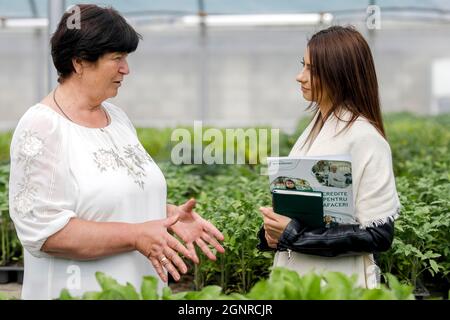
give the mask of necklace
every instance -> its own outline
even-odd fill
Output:
[[[53,92],[53,99],[56,105],[65,117],[70,121],[74,123],[75,123],[63,110],[56,100],[56,96],[55,98],[56,92],[56,87],[55,90]],[[101,107],[105,115],[107,122],[107,127],[110,123],[110,120],[108,115],[102,105]],[[104,131],[104,128],[98,128],[102,131]]]

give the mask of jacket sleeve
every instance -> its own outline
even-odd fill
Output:
[[[295,251],[307,254],[329,257],[361,254],[362,253],[373,253],[387,251],[391,246],[394,235],[394,221],[389,221],[382,225],[374,227],[369,227],[362,229],[357,225],[341,224],[326,228],[309,229],[301,226],[297,220],[292,219],[279,239],[278,250],[285,250],[289,249]],[[257,248],[264,249],[261,245]],[[262,237],[264,239],[264,232]]]

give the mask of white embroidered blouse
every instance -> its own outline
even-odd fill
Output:
[[[139,291],[143,275],[157,275],[150,262],[138,252],[129,252],[90,261],[79,261],[53,257],[40,250],[47,238],[60,230],[74,217],[92,221],[137,223],[166,217],[166,184],[163,174],[147,153],[137,138],[136,131],[124,112],[112,104],[103,102],[111,122],[106,128],[89,128],[73,123],[49,107],[42,104],[33,105],[21,118],[14,133],[11,145],[11,163],[9,187],[9,197],[10,215],[15,225],[19,239],[24,247],[24,279],[22,291],[22,299],[51,299],[59,297],[61,289],[68,288],[71,294],[79,296],[88,291],[100,290],[95,278],[95,272],[102,271],[124,284],[129,281]]]

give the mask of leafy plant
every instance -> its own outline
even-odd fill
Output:
[[[218,256],[218,262],[213,262],[200,255],[201,262],[198,266],[194,266],[194,276],[195,288],[200,289],[207,284],[217,284],[229,291],[238,291],[243,292],[249,289],[258,279],[267,274],[272,258],[272,254],[259,252],[256,247],[258,241],[256,232],[263,223],[257,207],[269,204],[270,197],[266,191],[266,177],[259,175],[259,168],[250,168],[246,166],[235,166],[227,168],[226,175],[218,174],[199,177],[192,166],[185,166],[184,171],[190,173],[183,177],[178,174],[174,177],[168,174],[167,182],[169,186],[173,184],[177,185],[173,190],[169,189],[168,199],[179,199],[181,203],[185,200],[178,197],[184,188],[179,191],[178,186],[186,184],[193,186],[199,185],[199,178],[202,191],[197,194],[190,194],[197,197],[198,203],[196,211],[216,225],[223,233],[225,237],[224,245],[227,254]],[[179,173],[181,169],[176,169]]]
[[[8,132],[0,134],[0,165],[8,163],[9,159],[10,149],[10,145],[12,137],[13,132]]]
[[[396,222],[396,234],[392,250],[381,255],[381,261],[382,269],[395,274],[403,281],[414,285],[433,280],[435,288],[443,285],[444,290],[450,286],[449,276],[450,268],[450,235],[448,231],[450,223],[450,176],[449,172],[450,158],[450,132],[449,127],[450,115],[428,118],[402,114],[388,118],[387,125],[388,136],[393,154],[393,160],[398,192],[403,206],[400,217]]]
[[[282,268],[275,268],[269,278],[261,280],[252,287],[248,294],[243,295],[234,293],[228,295],[223,293],[221,286],[206,286],[202,290],[181,292],[173,294],[170,288],[164,288],[161,296],[158,291],[156,278],[152,276],[143,277],[140,294],[131,284],[122,285],[112,278],[100,272],[95,274],[102,291],[85,293],[81,298],[87,300],[179,300],[242,300],[250,299],[255,300],[399,300],[414,299],[412,292],[412,287],[402,284],[392,275],[388,275],[388,281],[389,287],[383,285],[376,289],[369,289],[361,288],[356,285],[356,279],[337,272],[329,272],[322,274],[309,273],[301,277],[297,272]],[[64,300],[79,299],[71,296],[68,290],[64,288],[61,292],[59,299]]]
[[[23,249],[19,240],[17,237],[13,224],[9,217],[8,200],[8,196],[9,188],[8,190],[9,167],[8,165],[2,165],[0,168],[0,239],[1,243],[0,250],[0,266],[5,265],[9,265],[13,263],[20,263],[23,259]]]
[[[442,291],[447,293],[450,287],[450,235],[449,231],[450,217],[450,149],[450,114],[430,117],[402,113],[386,115],[385,125],[392,152],[394,169],[402,210],[399,218],[395,224],[395,239],[391,250],[380,255],[380,266],[383,271],[394,274],[400,282],[415,285],[422,282],[428,285],[439,286]],[[197,212],[214,223],[225,235],[226,255],[218,255],[218,262],[209,261],[199,253],[201,264],[193,267],[195,289],[200,290],[211,285],[218,285],[227,295],[233,292],[246,293],[260,280],[268,276],[273,256],[270,252],[260,252],[256,249],[258,228],[263,224],[258,208],[270,204],[267,177],[261,175],[260,165],[173,165],[170,161],[170,153],[175,142],[170,141],[172,129],[139,128],[137,132],[142,143],[163,170],[168,188],[168,203],[181,204],[193,196],[198,199]],[[1,255],[0,265],[22,261],[22,249],[8,214],[8,192],[9,164],[0,165]],[[309,119],[301,119],[294,134],[280,133],[280,155],[287,155],[298,137],[307,125]],[[0,162],[9,160],[9,145],[12,133],[0,134]],[[248,161],[251,151],[247,148],[244,154]],[[191,135],[191,139],[195,138],[193,128],[187,128]],[[227,146],[222,143],[221,152]],[[202,141],[202,147],[209,143]]]

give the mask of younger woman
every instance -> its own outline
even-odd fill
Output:
[[[394,220],[398,215],[400,206],[393,173],[391,151],[385,135],[380,108],[377,79],[373,59],[368,45],[360,33],[351,27],[334,26],[317,33],[309,40],[302,63],[304,67],[301,73],[297,76],[304,98],[312,103],[310,107],[315,113],[312,121],[299,138],[291,151],[290,156],[324,156],[350,154],[352,161],[354,216],[355,224],[341,224],[328,228],[312,229],[302,225],[297,221],[276,213],[270,208],[261,208],[264,220],[264,224],[260,231],[260,249],[277,249],[273,266],[283,266],[304,273],[314,270],[318,272],[327,271],[339,271],[349,275],[358,274],[358,285],[368,288],[376,287],[379,283],[377,268],[372,253],[389,250],[394,234]]]

